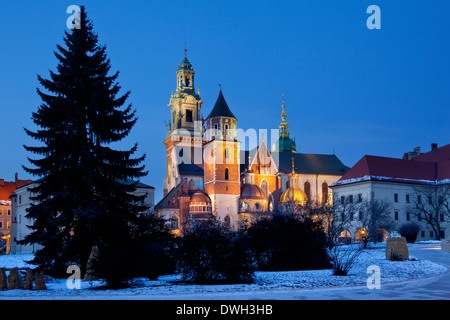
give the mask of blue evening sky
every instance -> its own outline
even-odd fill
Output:
[[[188,56],[196,72],[195,86],[200,86],[205,118],[210,113],[219,92],[218,83],[222,85],[224,95],[241,128],[276,129],[281,120],[281,93],[285,94],[290,132],[295,136],[298,150],[305,153],[335,154],[350,168],[365,154],[398,157],[417,146],[428,152],[432,143],[449,144],[450,66],[450,1],[446,0],[382,0],[236,1],[232,0],[188,1],[158,0],[106,1],[90,0],[81,2],[56,0],[26,1],[0,0],[0,78],[1,138],[0,179],[13,180],[16,171],[22,179],[31,178],[20,166],[28,165],[27,156],[35,157],[24,150],[22,145],[36,143],[24,133],[23,128],[35,129],[30,117],[40,103],[36,90],[38,73],[46,79],[57,63],[53,53],[57,44],[61,44],[69,15],[65,12],[69,5],[86,5],[101,44],[106,44],[113,71],[120,70],[119,82],[124,90],[131,90],[130,102],[137,110],[139,119],[132,133],[120,146],[126,147],[139,143],[138,156],[146,152],[149,175],[141,181],[156,187],[156,202],[161,198],[166,165],[164,141],[169,113],[168,104],[171,92],[176,88],[175,70],[183,58],[185,41],[188,47]],[[367,9],[371,4],[381,7],[381,30],[370,30],[366,27]]]

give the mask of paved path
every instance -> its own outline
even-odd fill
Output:
[[[446,266],[448,271],[440,275],[433,276],[428,278],[411,280],[393,283],[381,284],[381,288],[371,290],[364,286],[315,289],[299,289],[272,291],[235,292],[231,293],[209,293],[203,297],[196,294],[195,299],[214,300],[300,300],[443,300],[441,299],[450,300],[450,253],[442,252],[439,245],[426,245],[428,246],[410,247],[410,255],[420,259],[425,259]],[[151,299],[161,299],[192,300],[192,295],[184,295],[162,296],[158,296],[148,297]]]

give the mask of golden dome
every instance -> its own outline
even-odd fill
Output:
[[[280,198],[280,203],[293,202],[299,202],[306,203],[308,199],[306,195],[300,188],[296,187],[293,187],[289,188],[283,192]]]

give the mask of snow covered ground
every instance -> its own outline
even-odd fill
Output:
[[[369,276],[367,272],[368,266],[377,265],[381,271],[381,281],[384,283],[400,281],[426,277],[446,272],[447,268],[441,265],[425,260],[417,259],[410,253],[410,261],[389,261],[385,259],[385,243],[372,244],[370,249],[364,250],[358,258],[347,276],[332,276],[332,270],[271,272],[255,272],[255,282],[251,284],[213,285],[197,285],[182,283],[180,275],[173,275],[161,276],[156,282],[145,279],[137,279],[132,287],[118,290],[102,290],[103,281],[81,282],[81,289],[67,289],[67,279],[57,279],[47,278],[47,284],[48,290],[39,292],[24,290],[18,290],[0,291],[0,300],[9,298],[42,299],[49,299],[64,296],[68,299],[93,299],[100,297],[125,297],[138,299],[143,295],[149,299],[153,296],[184,294],[204,294],[221,292],[225,293],[261,290],[276,290],[310,288],[365,285]],[[33,267],[24,262],[31,259],[33,255],[12,255],[8,256],[0,256],[0,267],[10,268],[15,267],[24,268]],[[417,246],[424,245],[419,243],[408,246]]]

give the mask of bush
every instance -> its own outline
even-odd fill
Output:
[[[180,243],[178,264],[178,268],[182,275],[184,280],[194,283],[203,284],[246,283],[253,282],[254,271],[252,258],[245,246],[243,244],[242,238],[240,233],[225,229],[219,225],[215,225],[202,229],[196,229],[190,234],[184,235]]]
[[[132,236],[127,239],[119,237],[112,242],[103,243],[98,246],[98,252],[96,257],[93,262],[93,276],[105,280],[110,288],[119,288],[126,287],[129,281],[135,278],[144,277],[152,280],[157,279],[159,275],[171,273],[175,271],[175,263],[171,249],[173,242],[172,234],[164,228],[164,221],[152,215],[143,215],[138,217],[132,230]]]
[[[340,276],[347,276],[350,270],[354,264],[356,259],[361,253],[364,245],[360,246],[356,249],[354,245],[343,245],[339,246],[335,246],[329,250],[329,255],[332,262],[333,275]]]
[[[308,218],[301,218],[296,215],[274,214],[272,218],[263,219],[253,224],[247,231],[248,240],[248,244],[255,256],[256,262],[259,270],[269,270],[273,271],[292,270],[301,270],[324,269],[330,267],[329,259],[326,250],[326,236],[319,222],[314,222]]]
[[[402,237],[404,237],[408,243],[413,243],[416,241],[419,230],[420,232],[420,227],[417,223],[413,222],[409,222],[411,223],[406,223],[401,225],[398,231]]]

